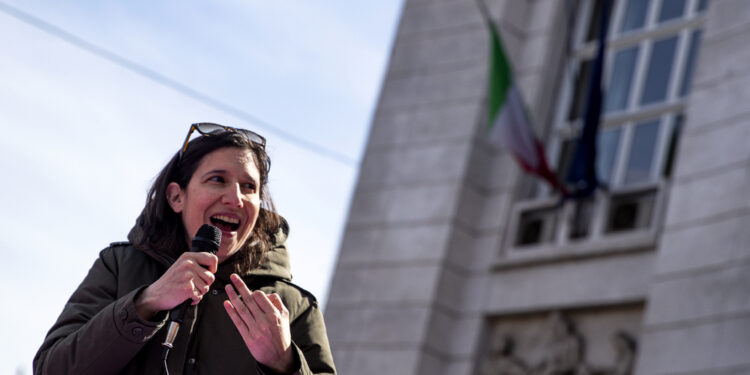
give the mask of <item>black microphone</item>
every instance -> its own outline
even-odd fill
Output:
[[[196,235],[192,240],[191,245],[190,252],[209,252],[214,254],[219,250],[221,239],[221,232],[217,227],[207,224],[203,224],[199,229]],[[169,312],[170,322],[165,341],[161,344],[165,347],[164,354],[165,360],[168,350],[172,348],[181,323],[182,324],[185,311],[190,304],[191,299],[188,299]]]

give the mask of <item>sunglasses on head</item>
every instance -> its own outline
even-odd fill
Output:
[[[204,123],[196,123],[192,124],[185,139],[183,146],[180,151],[180,159],[187,149],[190,138],[193,132],[196,131],[204,136],[208,136],[217,135],[229,132],[241,134],[246,137],[251,141],[259,145],[264,149],[266,142],[265,138],[256,133],[249,130],[243,129],[212,123],[202,122]]]

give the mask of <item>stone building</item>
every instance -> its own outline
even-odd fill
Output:
[[[511,155],[488,142],[484,102],[487,79],[488,34],[475,0],[406,0],[353,198],[326,309],[326,318],[336,361],[341,374],[750,374],[750,229],[750,124],[750,0],[616,0],[612,9],[605,74],[606,97],[599,136],[598,175],[609,187],[587,200],[563,203],[546,187],[522,172]],[[588,73],[596,53],[599,0],[486,0],[492,18],[498,26],[538,134],[543,139],[551,165],[562,174],[568,167],[583,112]]]

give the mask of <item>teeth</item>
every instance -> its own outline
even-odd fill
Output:
[[[212,217],[214,218],[228,223],[235,224],[239,224],[239,219],[223,215],[216,215]]]

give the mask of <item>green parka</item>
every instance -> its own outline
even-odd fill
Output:
[[[167,313],[162,313],[158,322],[141,320],[135,310],[134,300],[137,293],[158,279],[174,261],[161,254],[142,251],[126,242],[112,244],[103,250],[86,277],[68,301],[57,321],[50,330],[34,359],[34,374],[163,374],[162,347],[166,332]],[[188,308],[168,360],[169,374],[273,374],[268,369],[255,361],[223,307],[223,302],[227,297],[224,286],[230,283],[231,265],[221,264],[215,276],[215,282],[199,304]],[[291,283],[289,260],[285,244],[287,231],[279,231],[275,248],[267,253],[262,266],[241,276],[250,289],[278,294],[289,311],[292,344],[302,365],[295,374],[336,374],[322,314],[314,296]],[[133,242],[138,233],[134,229],[128,237]]]

